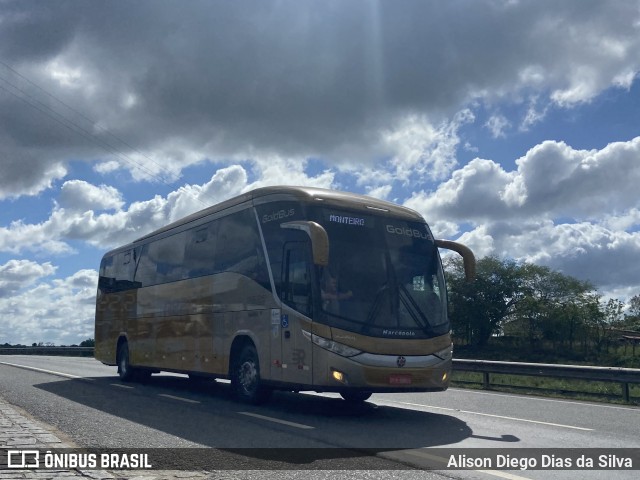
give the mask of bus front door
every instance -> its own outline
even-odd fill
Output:
[[[281,299],[283,303],[280,318],[281,364],[281,381],[302,385],[310,385],[312,381],[312,345],[309,339],[304,336],[303,330],[311,331],[311,288],[310,247],[308,241],[297,241],[295,242],[287,242],[284,247],[283,268]]]

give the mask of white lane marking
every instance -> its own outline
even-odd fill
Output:
[[[186,398],[167,394],[158,394],[158,396],[164,397],[189,403],[198,404],[202,403],[199,401]]]
[[[637,411],[637,407],[629,407],[605,404],[596,403],[584,401],[583,402],[560,399],[547,398],[543,398],[532,396],[516,395],[505,392],[484,392],[471,389],[457,388],[450,387],[449,390],[454,390],[458,392],[471,393],[479,395],[498,395],[527,400],[533,400],[545,402],[553,402],[574,405],[578,405],[586,407],[598,407],[612,409],[627,410]]]
[[[88,381],[93,381],[93,379],[75,375],[60,372],[44,369],[39,368],[31,366],[25,365],[16,364],[8,362],[0,361],[0,364],[16,367],[44,373],[50,374],[67,378],[76,379],[80,379]]]
[[[515,417],[505,416],[464,410],[420,404],[407,402],[391,401],[384,401],[378,403],[397,404],[406,405],[427,408],[432,409],[436,409],[455,412],[497,418],[517,421],[552,426],[573,429],[584,431],[593,431],[594,429],[569,425],[534,420]]]
[[[112,383],[109,385],[121,388],[130,389],[134,389],[135,387],[128,385],[119,384],[115,383]]]
[[[429,460],[435,461],[444,465],[448,465],[448,459],[428,453],[421,449],[416,450],[406,450],[395,452],[397,454],[406,454]],[[528,478],[497,470],[487,469],[479,469],[474,471],[509,480],[529,480]]]
[[[253,417],[272,422],[294,427],[302,429],[315,429],[315,427],[293,422],[288,421],[262,415],[249,412],[236,412],[239,414]]]

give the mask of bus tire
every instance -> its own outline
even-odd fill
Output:
[[[118,373],[120,380],[124,382],[128,382],[133,380],[135,371],[130,363],[129,356],[129,351],[127,342],[125,340],[118,349],[117,359],[118,369]]]
[[[352,403],[359,403],[363,402],[367,400],[372,396],[372,392],[359,390],[348,390],[339,393],[345,401]]]
[[[233,363],[231,375],[231,385],[235,398],[240,401],[256,405],[266,402],[270,398],[272,391],[261,384],[259,360],[257,352],[255,348],[252,344],[246,344],[242,349]]]

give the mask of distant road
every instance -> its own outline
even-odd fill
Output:
[[[148,384],[122,384],[117,377],[115,367],[107,367],[90,358],[15,356],[3,356],[0,360],[0,394],[8,401],[54,427],[78,446],[118,448],[307,448],[316,453],[316,464],[344,469],[360,469],[368,472],[349,471],[348,478],[414,478],[418,479],[465,478],[545,479],[550,478],[637,478],[640,471],[497,471],[395,472],[383,469],[415,467],[434,460],[428,448],[484,448],[499,449],[522,448],[640,448],[640,408],[616,406],[455,389],[443,393],[375,394],[367,404],[354,407],[333,395],[276,393],[271,403],[258,407],[239,404],[230,399],[228,385],[217,381],[194,386],[185,376],[154,375]],[[299,472],[263,472],[261,478],[305,478],[333,478],[331,471]],[[356,452],[352,458],[332,458],[336,448]],[[378,456],[357,455],[363,449],[376,449]],[[260,460],[248,455],[244,460],[244,467]],[[306,469],[304,461],[295,468]]]

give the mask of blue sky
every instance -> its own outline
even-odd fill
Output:
[[[424,215],[437,236],[466,242],[478,254],[536,262],[592,282],[605,299],[640,295],[640,274],[635,265],[640,252],[640,1],[483,1],[323,2],[289,1],[102,2],[54,2],[6,1],[0,6],[0,342],[74,344],[93,336],[93,305],[99,260],[104,252],[182,216],[255,187],[287,183],[318,186],[363,193],[410,206]]]

